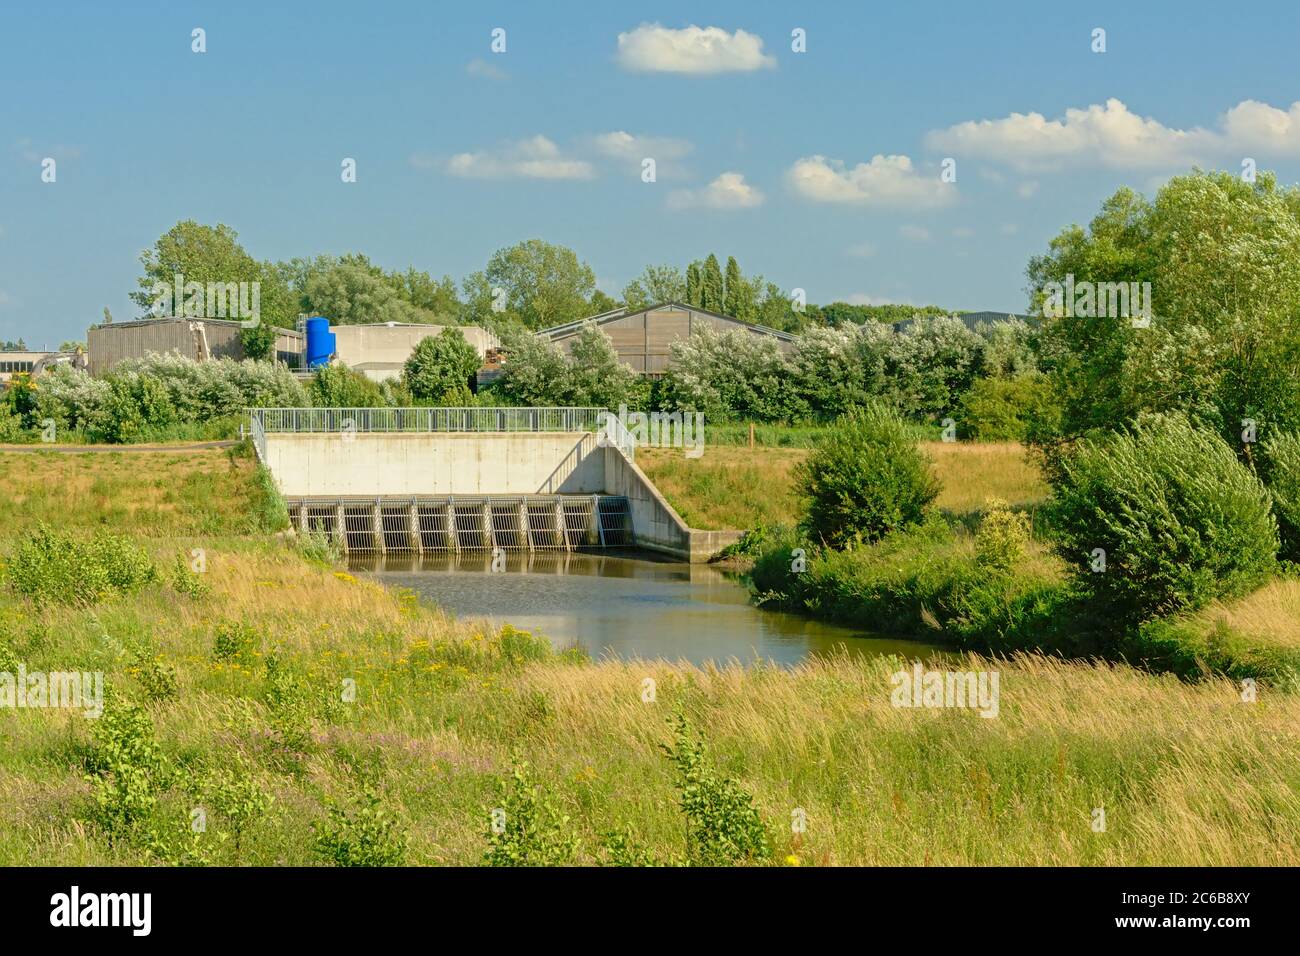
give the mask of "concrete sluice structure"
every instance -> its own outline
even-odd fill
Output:
[[[249,412],[253,446],[289,506],[296,530],[326,532],[350,551],[359,553],[571,550],[594,548],[632,548],[654,551],[683,561],[702,562],[741,536],[739,531],[690,529],[635,462],[635,442],[617,419],[601,408],[423,408],[406,409],[253,409]]]
[[[449,553],[483,551],[570,551],[594,548],[629,548],[635,545],[629,501],[623,496],[597,495],[450,496],[360,499],[286,499],[291,521],[300,534],[324,534],[348,553]]]

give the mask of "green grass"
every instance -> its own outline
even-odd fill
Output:
[[[686,458],[681,449],[647,448],[636,450],[637,462],[690,527],[705,529],[748,529],[796,522],[801,506],[793,475],[794,467],[807,456],[807,449],[778,447],[743,448],[707,445],[701,458]],[[1020,508],[1033,508],[1046,497],[1048,488],[1022,446],[1016,443],[947,443],[934,440],[921,446],[932,459],[942,488],[936,506],[955,515],[980,512],[989,498],[1000,498]]]
[[[477,864],[487,851],[490,815],[517,760],[526,761],[543,801],[564,817],[575,863],[605,863],[610,831],[622,831],[638,856],[677,862],[687,853],[675,777],[660,745],[672,742],[671,715],[680,708],[707,741],[715,768],[754,798],[771,852],[757,863],[819,865],[1294,865],[1300,861],[1300,764],[1276,756],[1300,748],[1300,697],[1262,687],[1257,703],[1243,704],[1237,684],[1216,678],[1192,685],[1125,667],[1021,655],[999,660],[970,656],[945,666],[998,670],[1002,697],[996,720],[965,710],[913,710],[890,706],[891,674],[909,664],[896,658],[812,660],[796,668],[702,668],[663,662],[589,662],[521,635],[458,622],[413,597],[308,561],[283,540],[243,531],[259,523],[248,503],[257,486],[250,462],[207,453],[195,460],[126,469],[111,456],[49,457],[57,473],[39,509],[70,508],[76,521],[133,534],[164,571],[196,545],[206,549],[208,594],[179,592],[166,574],[136,595],[85,608],[34,605],[0,584],[0,668],[103,670],[109,685],[109,724],[61,710],[0,709],[0,865],[131,865],[165,861],[271,865],[321,865],[317,836],[340,807],[350,822],[339,833],[356,859],[382,859],[401,842],[401,859],[414,864]],[[146,776],[147,811],[113,831],[95,803],[95,783],[114,765],[97,737],[118,726],[129,702],[141,706],[156,745],[159,765]],[[273,802],[242,825],[230,814],[226,773]],[[0,454],[0,463],[28,501],[41,481],[19,475],[38,458]],[[8,504],[4,556],[31,521],[24,507]],[[189,480],[192,489],[178,500],[205,507],[206,520],[164,496]],[[207,833],[194,837],[189,814],[198,805],[207,810]],[[807,814],[807,833],[790,832],[795,808]],[[1104,834],[1090,827],[1097,806],[1108,814]],[[646,677],[658,688],[653,704],[642,700]],[[374,821],[367,792],[392,829]],[[343,702],[345,680],[356,688],[355,700]]]

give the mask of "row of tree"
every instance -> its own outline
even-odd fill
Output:
[[[244,331],[246,352],[261,357],[271,353],[274,326],[292,328],[299,314],[322,314],[337,324],[400,322],[483,325],[507,333],[511,328],[540,329],[580,319],[623,305],[635,309],[666,301],[684,302],[746,321],[794,332],[810,327],[906,318],[916,313],[937,314],[943,310],[905,306],[797,305],[792,293],[760,275],[745,276],[734,256],[727,258],[725,271],[716,255],[689,263],[684,270],[674,265],[649,266],[625,287],[619,300],[597,289],[594,270],[571,249],[533,238],[494,252],[483,269],[471,273],[459,284],[448,274],[439,279],[412,267],[402,271],[387,271],[360,253],[296,258],[286,261],[259,261],[243,248],[234,229],[221,223],[213,227],[188,220],[177,223],[140,256],[142,271],[131,297],[146,318],[156,314],[160,288],[172,289],[177,276],[196,283],[259,283],[262,328]],[[177,303],[171,310],[181,314],[184,305]]]

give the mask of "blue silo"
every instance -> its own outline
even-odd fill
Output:
[[[305,325],[306,335],[306,364],[308,369],[327,364],[336,351],[336,336],[329,328],[329,320],[324,317],[307,318]]]

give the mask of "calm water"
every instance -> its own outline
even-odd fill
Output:
[[[558,648],[578,643],[596,657],[685,659],[694,663],[767,660],[788,666],[814,654],[845,648],[856,654],[898,653],[910,658],[926,657],[939,648],[919,642],[878,637],[859,630],[753,607],[746,589],[713,567],[607,554],[506,554],[504,571],[493,572],[491,555],[366,558],[354,557],[351,567],[389,585],[407,587],[463,618],[483,618],[545,635]]]

